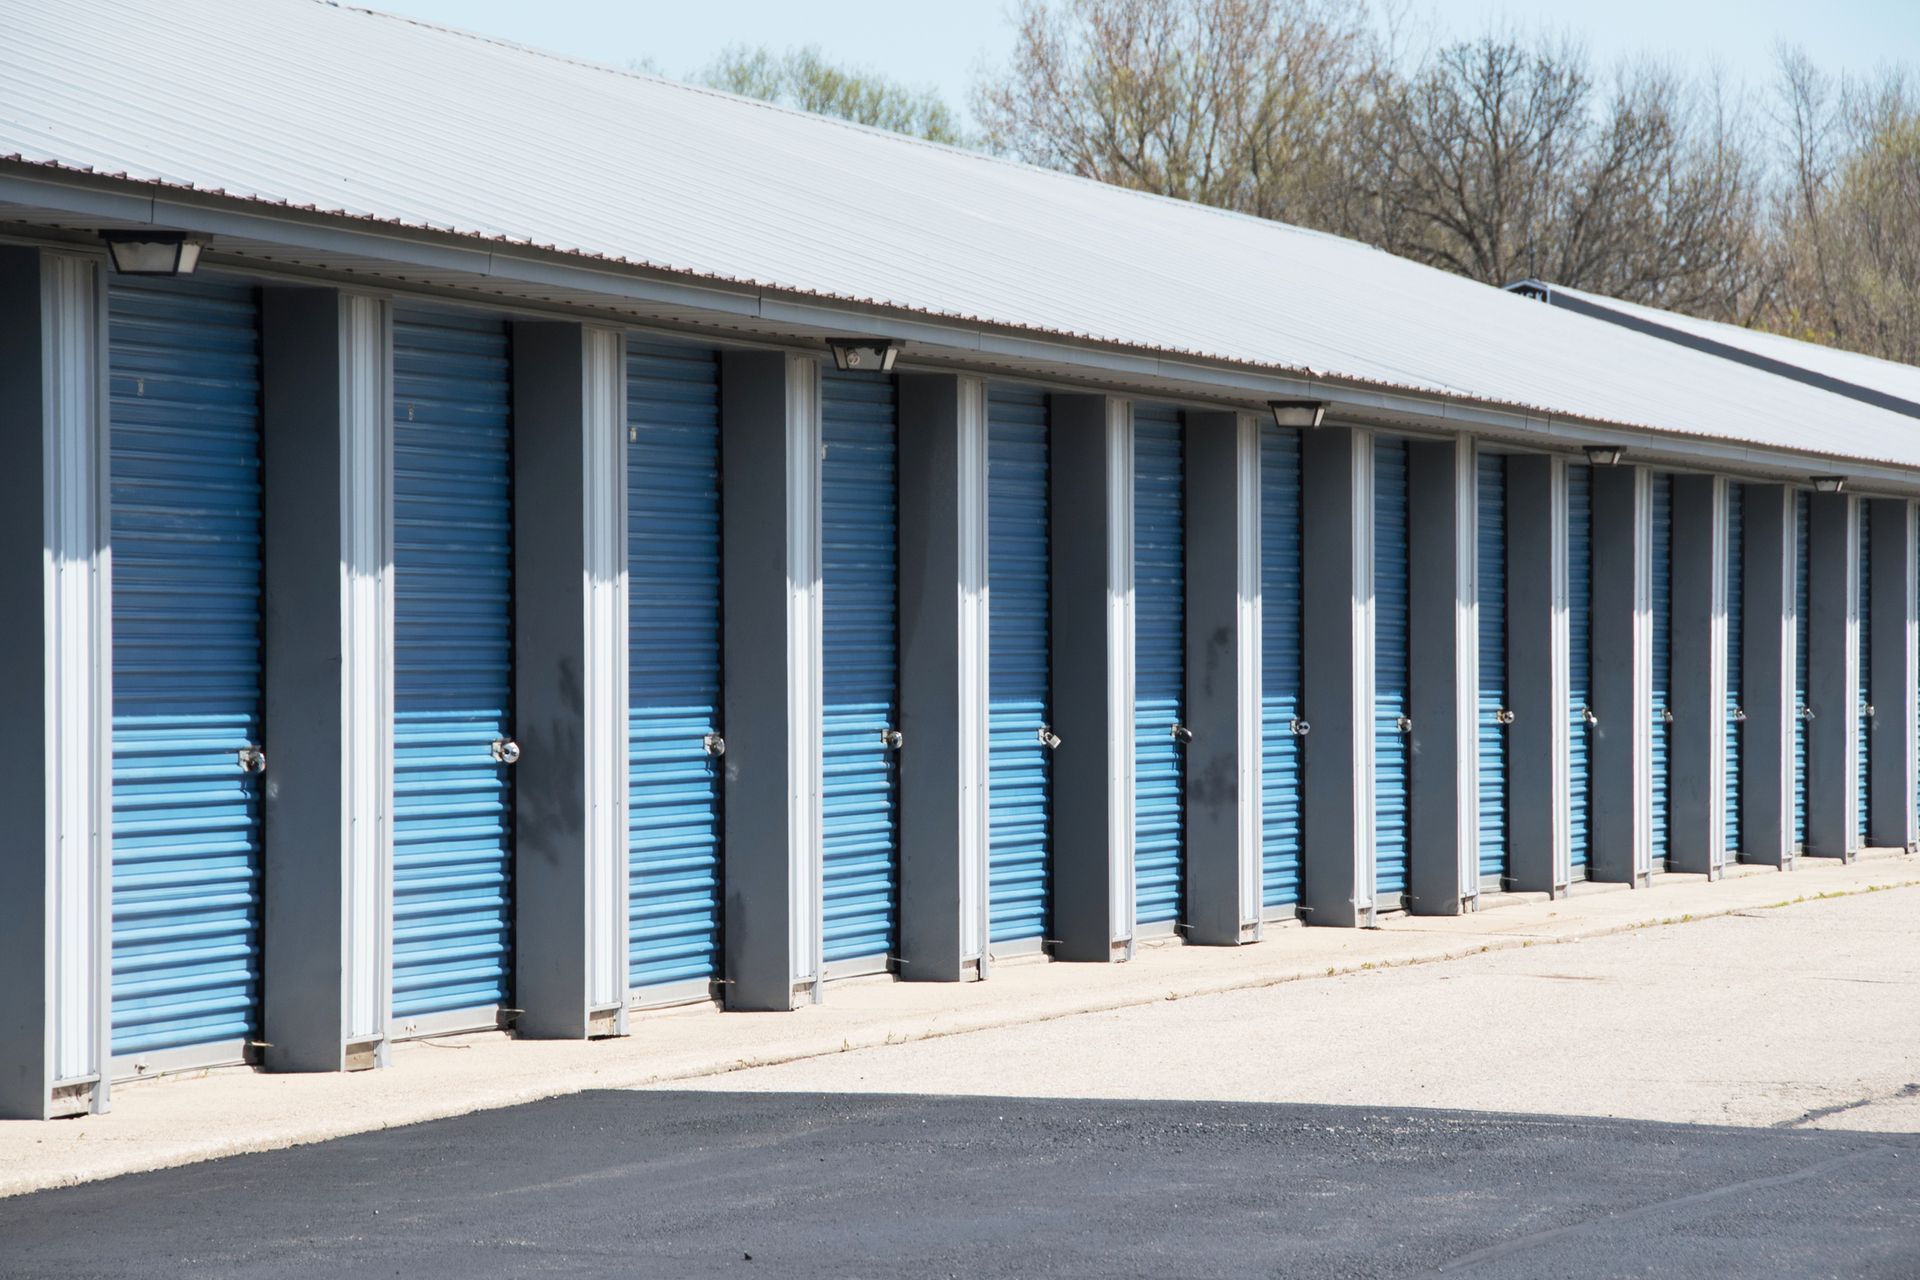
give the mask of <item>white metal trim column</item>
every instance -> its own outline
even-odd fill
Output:
[[[1259,940],[1263,927],[1262,868],[1263,817],[1261,803],[1264,782],[1262,766],[1263,644],[1261,537],[1262,533],[1260,419],[1244,412],[1237,419],[1236,462],[1238,531],[1236,625],[1237,772],[1240,934],[1242,940]]]
[[[625,335],[619,330],[587,326],[583,333],[581,459],[585,724],[583,770],[586,788],[587,1017],[589,1034],[627,1034],[628,878],[629,656],[627,454]]]
[[[1516,891],[1565,894],[1570,880],[1571,829],[1569,816],[1571,776],[1567,461],[1561,456],[1519,453],[1507,455],[1508,620],[1507,635],[1509,700],[1515,718],[1508,730],[1510,885]]]
[[[824,865],[822,846],[823,618],[821,468],[823,441],[819,360],[804,355],[786,356],[785,436],[787,544],[786,651],[788,798],[791,969],[794,992],[806,989],[812,1002],[820,1001],[825,974],[823,921]]]
[[[8,711],[30,743],[32,757],[10,772],[7,801],[18,809],[9,847],[0,859],[0,906],[8,915],[0,934],[0,968],[10,975],[0,995],[0,1117],[39,1119],[106,1111],[110,1103],[111,935],[111,684],[110,553],[106,545],[107,477],[106,304],[103,259],[23,248],[0,248],[0,316],[17,339],[0,352],[0,430],[16,451],[8,485],[5,553],[13,569],[0,573],[14,632]]]
[[[1134,434],[1132,401],[1113,397],[1106,402],[1107,506],[1111,516],[1107,523],[1107,686],[1109,735],[1106,742],[1109,816],[1109,940],[1113,952],[1133,959],[1135,923],[1135,685],[1136,665],[1134,551]]]
[[[378,1065],[386,1065],[389,1010],[392,1006],[391,948],[393,845],[389,803],[393,790],[394,677],[393,486],[391,311],[386,301],[363,295],[343,295],[341,317],[342,426],[339,483],[342,497],[340,590],[343,666],[341,674],[342,757],[341,772],[345,959],[343,976],[345,1049],[351,1066],[356,1045],[372,1045]]]

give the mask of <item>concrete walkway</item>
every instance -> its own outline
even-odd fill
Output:
[[[240,1153],[279,1148],[585,1090],[688,1082],[754,1068],[970,1032],[1027,1027],[1000,1040],[995,1051],[1035,1064],[1072,1039],[1072,1029],[1033,1027],[1077,1015],[1139,1009],[1194,997],[1408,965],[1446,965],[1494,952],[1548,946],[1741,913],[1790,909],[1794,903],[1920,885],[1920,858],[1875,850],[1849,866],[1810,860],[1791,874],[1742,867],[1717,884],[1689,876],[1662,876],[1647,892],[1595,886],[1560,902],[1509,899],[1465,918],[1397,918],[1372,931],[1276,927],[1260,945],[1234,949],[1152,946],[1124,966],[1002,963],[985,984],[943,985],[861,980],[831,986],[825,1004],[789,1014],[721,1014],[706,1006],[637,1016],[630,1039],[589,1043],[516,1041],[497,1033],[399,1046],[388,1070],[347,1075],[286,1076],[232,1069],[118,1086],[110,1115],[51,1122],[0,1122],[0,1194],[11,1194]],[[1313,983],[1314,992],[1333,992],[1326,1009],[1357,1053],[1370,1035],[1395,1032],[1342,1005],[1341,984]],[[1570,1039],[1578,1070],[1600,1076],[1611,1070],[1605,1035]],[[1775,977],[1701,965],[1701,980],[1764,991]],[[1585,984],[1568,982],[1562,1000],[1588,1010],[1595,998]],[[1607,1002],[1615,1017],[1638,1017],[1644,1008],[1615,998]],[[1910,968],[1917,935],[1902,939]],[[1074,1071],[1075,1090],[1096,1076]],[[1201,1055],[1236,1051],[1216,1044]],[[748,1087],[743,1075],[725,1084]]]

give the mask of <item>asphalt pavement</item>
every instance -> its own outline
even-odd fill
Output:
[[[1920,1136],[1760,1127],[1726,1127],[1587,1118],[1266,1103],[768,1093],[605,1091],[0,1200],[0,1275],[79,1277],[497,1276],[746,1277],[1410,1276],[1913,1277],[1920,1274]]]

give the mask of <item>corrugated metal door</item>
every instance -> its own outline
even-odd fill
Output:
[[[1669,765],[1671,729],[1672,476],[1660,472],[1651,477],[1650,606],[1651,618],[1651,858],[1654,869],[1663,869],[1669,857]]]
[[[1184,714],[1184,460],[1180,411],[1162,406],[1137,405],[1134,412],[1135,484],[1134,560],[1136,653],[1135,700],[1135,918],[1138,925],[1170,924],[1180,917],[1183,885],[1184,783],[1182,725]]]
[[[504,320],[397,308],[394,321],[395,802],[394,825],[393,1012],[405,1032],[491,1023],[509,998],[511,964],[512,788],[502,746],[512,740],[513,633],[512,489],[509,332]]]
[[[109,294],[113,697],[112,1052],[117,1056],[185,1049],[187,1059],[238,1060],[259,1031],[261,892],[260,779],[241,754],[261,744],[261,508],[258,313],[252,288],[208,282],[150,282],[116,277]]]
[[[1806,807],[1809,665],[1809,501],[1806,493],[1798,491],[1795,495],[1795,560],[1796,658],[1794,706],[1795,712],[1793,747],[1794,802],[1793,806],[1794,842],[1797,849],[1803,849],[1806,841],[1807,819]]]
[[[1586,879],[1589,865],[1591,798],[1590,793],[1591,685],[1591,473],[1586,463],[1567,465],[1567,571],[1569,655],[1569,755],[1570,765],[1569,814],[1571,875],[1574,880]]]
[[[1863,848],[1868,840],[1870,783],[1869,778],[1870,724],[1873,711],[1870,679],[1871,665],[1870,516],[1869,505],[1863,501],[1859,503],[1859,522],[1857,645],[1859,680],[1855,779],[1857,836]]]
[[[897,617],[897,419],[895,388],[889,376],[828,370],[823,377],[822,562],[824,588],[823,827],[823,956],[843,972],[883,970],[895,952],[898,901],[898,834],[896,733],[898,724]]]
[[[1380,911],[1401,908],[1408,885],[1409,735],[1410,731],[1407,450],[1404,440],[1378,436],[1375,441],[1374,564],[1375,672],[1374,722],[1375,822],[1375,905]]]
[[[1051,863],[1050,709],[1050,443],[1047,393],[1035,388],[993,383],[988,394],[989,644],[989,936],[992,943],[1026,942],[1044,938],[1048,919]]]
[[[1476,590],[1478,617],[1478,694],[1477,703],[1479,859],[1479,877],[1485,890],[1498,890],[1507,871],[1508,844],[1506,755],[1507,685],[1506,625],[1506,459],[1502,455],[1483,453],[1477,457]]]
[[[1262,902],[1264,909],[1284,909],[1298,902],[1301,890],[1302,854],[1301,739],[1296,730],[1303,707],[1300,433],[1265,423],[1261,430],[1262,741]]]
[[[1725,775],[1726,850],[1728,861],[1738,862],[1741,845],[1740,815],[1743,720],[1743,672],[1744,584],[1743,565],[1744,487],[1730,482],[1728,499],[1726,659],[1727,684],[1726,703]]]
[[[721,705],[721,529],[718,358],[712,351],[629,340],[626,355],[628,432],[629,702],[628,966],[630,987],[643,994],[692,983],[696,995],[718,974],[721,886]]]

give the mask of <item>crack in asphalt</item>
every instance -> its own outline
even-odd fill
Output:
[[[1809,1110],[1797,1117],[1775,1122],[1772,1127],[1778,1129],[1795,1129],[1843,1113],[1879,1103],[1902,1100],[1920,1096],[1920,1082],[1907,1084],[1893,1093],[1881,1096],[1871,1095],[1847,1102]]]
[[[1638,1220],[1670,1210],[1686,1208],[1750,1191],[1772,1188],[1818,1176],[1839,1167],[1877,1155],[1893,1153],[1892,1147],[1878,1145],[1811,1165],[1790,1173],[1736,1182],[1685,1196],[1658,1202],[1620,1213],[1603,1215],[1509,1240],[1470,1253],[1438,1266],[1433,1275],[1477,1266],[1594,1228],[1605,1228]],[[1908,1086],[1919,1092],[1920,1086]]]

